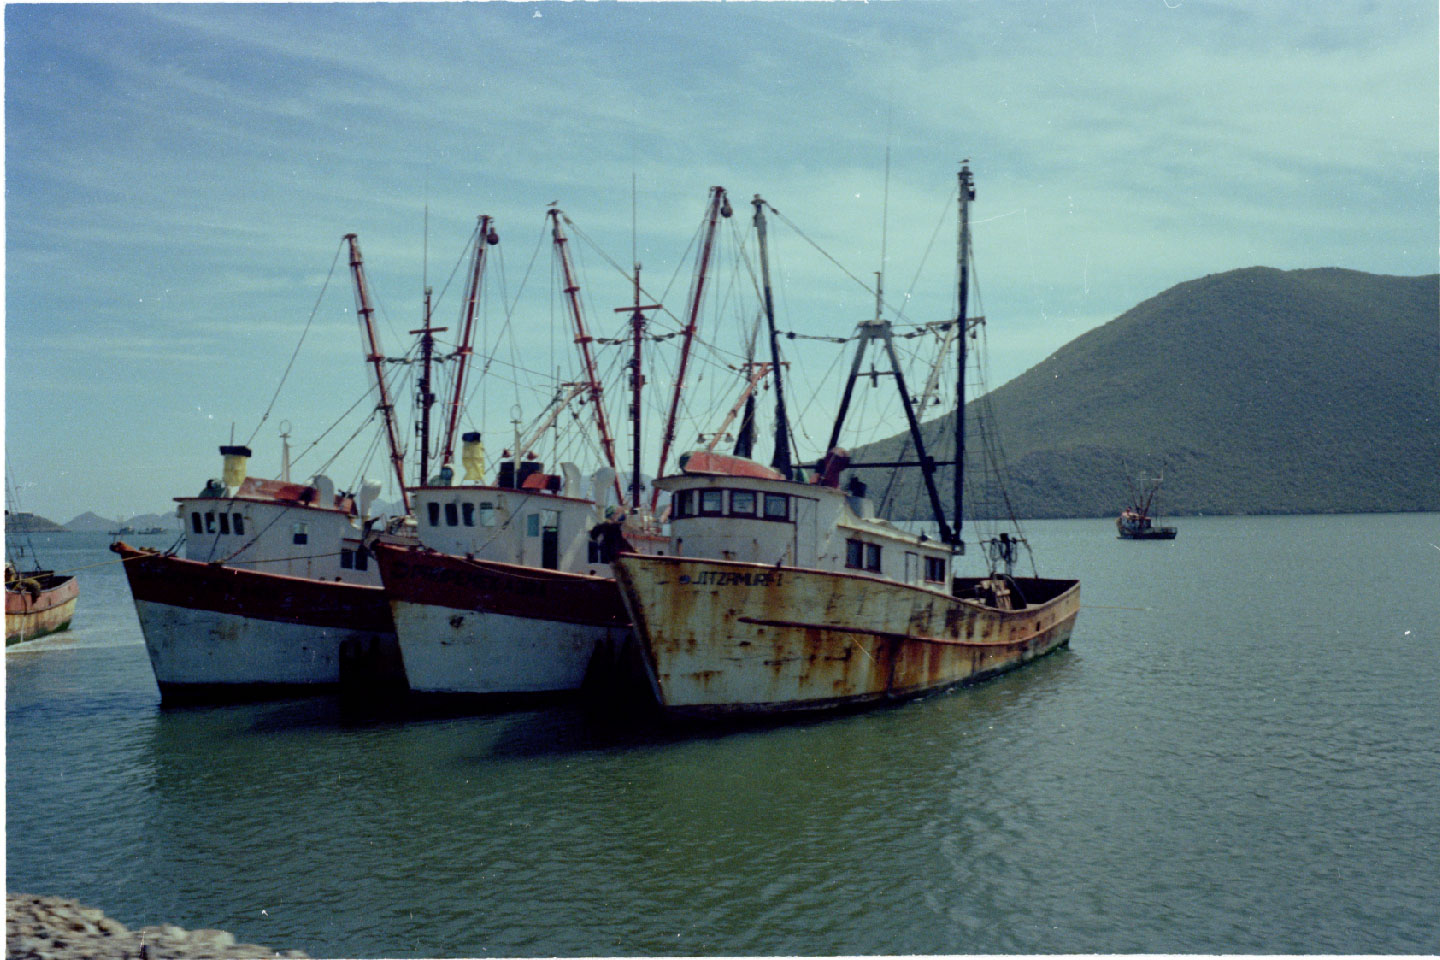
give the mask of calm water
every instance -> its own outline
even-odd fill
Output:
[[[892,708],[819,722],[704,735],[606,730],[565,708],[469,718],[359,721],[324,701],[162,711],[119,567],[85,568],[74,632],[6,655],[7,888],[76,897],[133,926],[161,922],[230,930],[242,939],[327,956],[1149,952],[1440,953],[1440,514],[1305,518],[1181,518],[1174,543],[1118,542],[1109,520],[1032,522],[1042,574],[1081,576],[1084,607],[1070,649],[992,683]],[[37,537],[43,558],[62,569],[107,561],[103,537]]]

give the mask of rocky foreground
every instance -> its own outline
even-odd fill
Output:
[[[80,960],[85,957],[100,960],[237,960],[241,958],[306,958],[308,954],[295,950],[276,951],[259,945],[236,943],[234,936],[221,930],[205,929],[189,931],[173,925],[147,926],[133,931],[97,909],[88,908],[73,900],[11,892],[6,899],[6,957],[15,960]]]

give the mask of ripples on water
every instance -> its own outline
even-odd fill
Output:
[[[1437,673],[1440,516],[1183,520],[1174,544],[1119,543],[1105,520],[1030,524],[1045,574],[1082,576],[1085,606],[1071,648],[997,681],[902,706],[801,724],[717,731],[606,726],[567,708],[463,718],[357,719],[324,700],[161,711],[123,582],[113,566],[85,570],[75,631],[7,655],[7,887],[79,897],[128,922],[221,927],[253,942],[342,956],[1148,952],[1440,952]],[[103,543],[56,538],[74,561],[104,559]]]

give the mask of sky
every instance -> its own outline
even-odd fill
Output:
[[[479,352],[493,358],[467,398],[463,426],[483,432],[492,457],[539,414],[556,381],[577,376],[545,215],[553,202],[569,217],[587,322],[602,339],[622,336],[636,260],[648,302],[664,302],[652,333],[680,327],[709,187],[727,188],[735,215],[722,225],[697,384],[686,389],[684,446],[718,425],[738,394],[734,370],[756,301],[718,271],[755,263],[750,198],[759,193],[784,219],[768,215],[778,328],[803,338],[784,341],[802,444],[818,456],[846,360],[835,343],[873,315],[875,273],[883,271],[887,314],[899,324],[949,320],[955,308],[955,180],[961,159],[974,169],[975,312],[986,316],[990,387],[1009,381],[1080,335],[1179,282],[1240,267],[1341,267],[1402,276],[1436,272],[1439,246],[1437,16],[1434,0],[1375,2],[887,2],[4,5],[5,463],[7,505],[65,522],[87,509],[110,519],[166,511],[220,472],[220,444],[250,442],[252,474],[278,476],[282,429],[290,434],[296,480],[323,468],[343,488],[384,478],[342,235],[358,234],[387,356],[406,353],[432,286],[435,324],[457,331],[466,247],[479,214],[493,216],[501,241],[487,256]],[[658,424],[674,362],[667,340],[643,395],[646,424]],[[615,421],[625,419],[622,348],[598,343]],[[551,453],[595,467],[594,435]],[[653,469],[656,428],[647,426],[647,471]]]

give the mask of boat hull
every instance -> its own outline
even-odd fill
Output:
[[[1176,538],[1179,529],[1172,527],[1159,527],[1136,532],[1121,529],[1117,538],[1133,540],[1172,540]]]
[[[668,713],[700,716],[766,714],[833,709],[908,698],[998,675],[1067,645],[1079,608],[1079,582],[1019,579],[1015,586],[1045,600],[1018,610],[1001,610],[920,587],[860,575],[752,564],[624,554],[615,563],[620,589],[634,621],[639,650],[656,700]]]
[[[400,652],[411,690],[417,694],[499,700],[568,695],[579,691],[596,650],[613,652],[630,637],[629,621],[613,580],[581,574],[465,558],[418,548],[377,546],[375,553],[392,610]]]
[[[21,643],[67,629],[73,617],[78,597],[78,583],[72,575],[43,574],[33,581],[22,578],[15,589],[6,589],[6,646]]]
[[[111,548],[122,556],[149,659],[164,702],[227,701],[323,693],[338,688],[349,676],[360,685],[404,686],[390,613],[381,587],[306,579],[197,562],[116,544]]]

